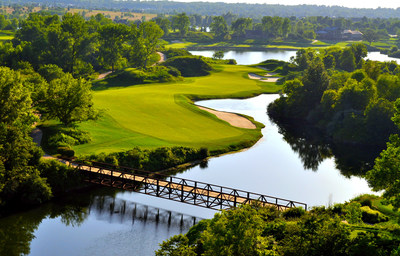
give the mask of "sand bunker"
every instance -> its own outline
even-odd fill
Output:
[[[246,118],[241,116],[237,114],[226,112],[218,111],[207,108],[200,106],[198,106],[199,108],[215,115],[220,119],[223,120],[236,127],[250,129],[256,129],[256,125]]]
[[[279,77],[271,77],[274,75],[271,73],[263,76],[252,73],[249,73],[248,76],[249,78],[254,80],[258,80],[262,82],[276,82],[281,78]]]

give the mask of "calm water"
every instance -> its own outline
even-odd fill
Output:
[[[153,255],[159,243],[174,235],[186,232],[193,224],[203,218],[211,218],[215,211],[130,192],[124,192],[107,189],[99,189],[65,198],[56,203],[50,203],[33,210],[0,219],[0,255],[66,255]],[[359,194],[371,192],[365,180],[351,175],[346,171],[348,159],[334,158],[327,146],[307,142],[304,138],[290,135],[271,122],[266,114],[266,106],[279,96],[276,95],[261,95],[254,98],[243,100],[214,100],[197,102],[197,104],[220,110],[240,113],[252,116],[267,126],[262,131],[264,136],[256,145],[247,150],[210,159],[206,168],[195,167],[177,176],[289,199],[307,203],[309,206],[318,205],[329,205],[335,202],[343,202]],[[294,51],[268,53],[243,53],[233,52],[225,58],[236,58],[241,64],[254,64],[269,58],[288,60]],[[368,57],[383,57],[375,54]]]
[[[237,64],[244,65],[256,64],[269,59],[274,59],[286,61],[290,61],[290,57],[295,56],[296,51],[269,50],[270,51],[227,51],[224,55],[224,59],[235,59],[237,62]],[[206,57],[213,57],[214,51],[203,50],[201,51],[189,51],[194,55],[200,55]]]
[[[237,62],[237,64],[244,65],[248,65],[255,64],[259,63],[268,59],[274,59],[286,61],[289,61],[291,57],[296,55],[296,51],[271,50],[266,51],[229,51],[225,52],[224,59],[235,59]],[[382,54],[379,52],[369,52],[366,58],[367,59],[379,61],[389,61],[393,60],[400,63],[400,59],[388,57],[387,55]],[[198,51],[189,51],[194,55],[200,55],[206,57],[212,57],[215,51],[203,50]]]

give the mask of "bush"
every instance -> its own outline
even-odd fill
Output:
[[[57,149],[57,153],[58,153],[63,157],[70,158],[74,157],[75,151],[68,147],[58,147]]]
[[[50,136],[47,143],[49,147],[54,149],[60,147],[69,147],[69,148],[75,145],[79,145],[87,143],[91,141],[91,138],[88,132],[76,129],[77,128],[62,128],[61,130],[54,135]]]
[[[169,48],[169,49],[162,51],[166,56],[167,59],[174,57],[181,56],[191,56],[192,54],[188,51],[184,49]]]
[[[53,193],[57,193],[66,191],[67,189],[71,188],[80,184],[82,180],[82,178],[78,170],[70,167],[55,160],[46,160],[41,162],[38,168],[42,177],[46,178],[47,182],[50,186]]]
[[[362,217],[362,221],[366,223],[373,224],[379,223],[381,222],[385,222],[389,220],[389,218],[383,214],[378,211],[374,210],[373,210],[368,206],[363,206],[362,208],[361,206]]]
[[[282,215],[285,219],[298,218],[304,215],[305,214],[305,210],[301,207],[292,207],[294,208],[290,208],[282,213]]]
[[[130,150],[123,152],[106,154],[104,153],[97,155],[92,155],[84,158],[91,160],[117,165],[146,170],[153,171],[165,169],[189,162],[206,158],[209,154],[207,148],[196,149],[185,147],[162,147],[150,150],[138,148],[137,147]]]
[[[203,57],[197,56],[179,56],[181,57],[177,57],[171,58],[166,60],[162,65],[169,67],[173,67],[179,70],[184,77],[204,76],[209,74],[212,69],[212,68],[209,64],[204,61]]]

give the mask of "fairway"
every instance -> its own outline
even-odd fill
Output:
[[[243,98],[265,93],[277,92],[281,87],[273,83],[263,83],[248,79],[247,73],[258,72],[257,68],[242,66],[224,65],[217,67],[218,71],[214,72],[210,76],[186,79],[180,82],[172,83],[162,83],[131,86],[123,88],[115,88],[94,92],[94,99],[95,107],[104,110],[103,117],[99,120],[82,123],[80,127],[84,130],[89,131],[92,137],[91,143],[74,147],[77,154],[85,154],[121,151],[130,149],[136,146],[147,148],[151,148],[163,146],[177,146],[206,147],[212,150],[228,151],[238,145],[255,143],[261,136],[261,124],[257,124],[257,129],[246,129],[234,127],[211,114],[194,106],[191,99],[239,98]]]

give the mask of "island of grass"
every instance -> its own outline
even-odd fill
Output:
[[[248,129],[235,127],[206,111],[200,109],[192,103],[196,100],[226,98],[246,98],[265,93],[277,93],[282,87],[274,83],[259,82],[248,78],[248,73],[253,73],[261,71],[255,67],[228,65],[215,65],[209,76],[186,78],[181,81],[134,85],[127,84],[119,87],[107,86],[107,79],[93,84],[94,91],[93,98],[95,107],[104,111],[100,120],[84,122],[79,125],[81,129],[89,132],[92,138],[90,142],[82,145],[74,146],[76,155],[121,152],[137,147],[148,149],[163,147],[182,146],[196,148],[207,147],[212,155],[252,146],[261,136],[261,129],[263,125],[251,119],[256,125],[256,129]],[[96,86],[101,83],[102,90],[96,90]]]

